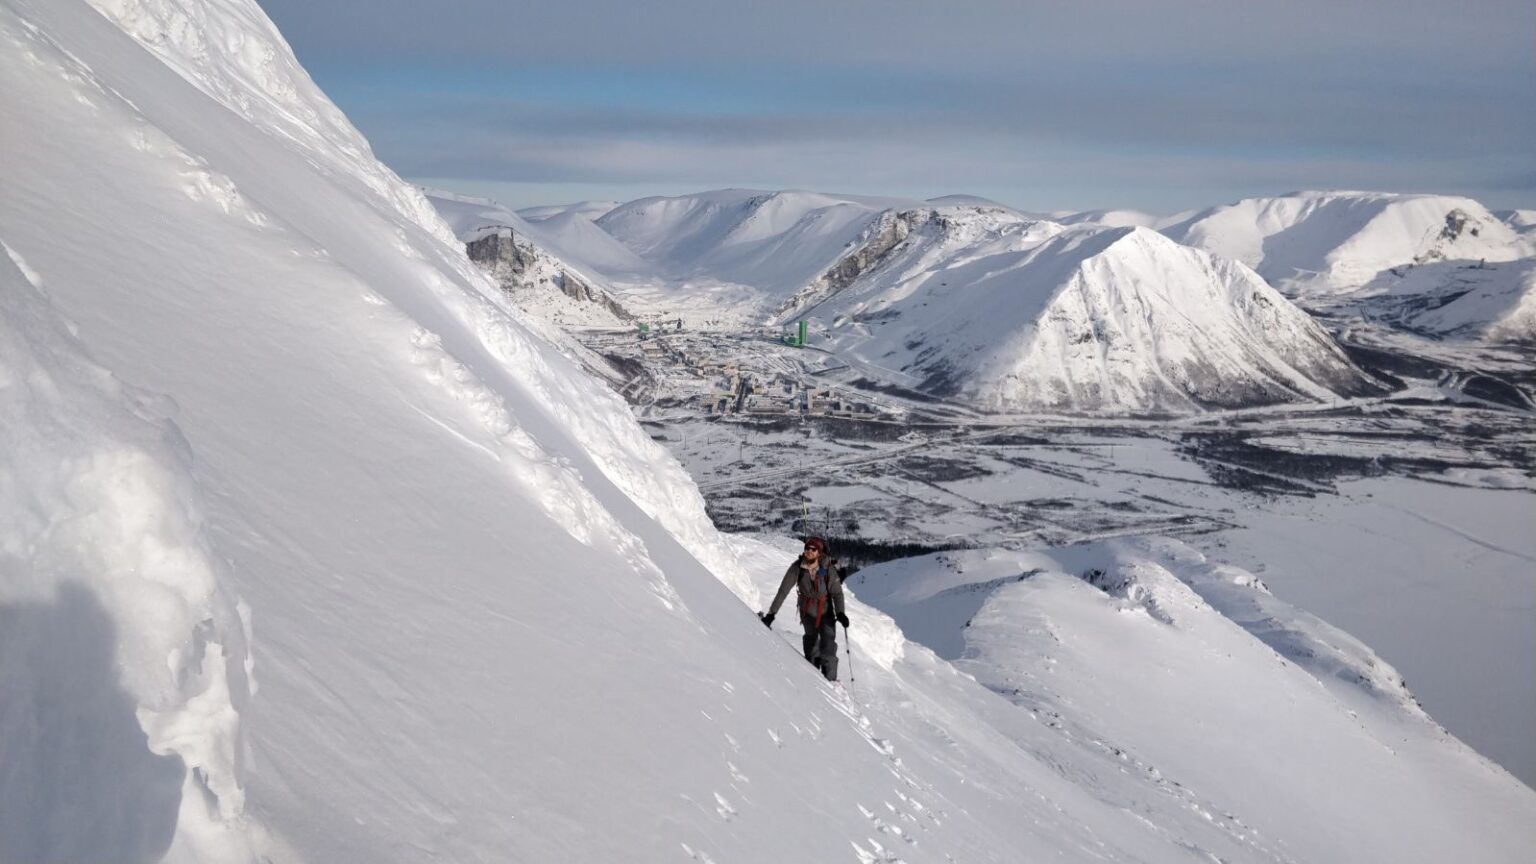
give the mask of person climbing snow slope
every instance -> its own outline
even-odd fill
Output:
[[[849,622],[845,613],[841,571],[834,559],[828,557],[825,541],[819,537],[810,537],[805,543],[802,555],[791,564],[785,574],[769,610],[759,615],[764,624],[770,628],[792,585],[798,588],[797,604],[804,632],[803,647],[806,659],[818,667],[829,681],[837,681],[837,662],[836,625],[840,623],[846,629]]]

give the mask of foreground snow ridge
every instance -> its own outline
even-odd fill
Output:
[[[1476,860],[1515,861],[1529,849],[1534,792],[1453,738],[1426,716],[1392,667],[1349,635],[1275,598],[1251,572],[1213,562],[1177,540],[1143,538],[1027,552],[995,550],[944,553],[868,568],[850,583],[869,601],[988,688],[1022,708],[1069,747],[1110,752],[1124,767],[1247,838],[1261,838],[1283,860],[1437,860],[1468,853]]]
[[[8,861],[149,859],[167,851],[199,858],[241,843],[227,830],[243,815],[239,711],[254,689],[246,646],[247,629],[208,538],[201,497],[189,470],[190,452],[178,429],[164,417],[168,401],[128,387],[90,360],[8,247],[0,258],[0,511],[0,760],[0,856]]]

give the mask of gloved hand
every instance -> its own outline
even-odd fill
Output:
[[[773,613],[760,613],[759,616],[765,626],[771,629],[775,616]]]
[[[837,619],[838,623],[842,625],[846,629],[849,625],[849,620],[846,614],[838,614]]]

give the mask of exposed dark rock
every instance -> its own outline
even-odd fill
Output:
[[[628,321],[634,317],[609,294],[593,286],[552,260],[554,276],[537,280],[531,273],[544,255],[530,243],[518,241],[509,226],[492,225],[481,229],[487,233],[466,243],[466,251],[469,258],[495,279],[502,288],[509,293],[536,288],[546,284],[578,302],[598,304],[621,320]]]

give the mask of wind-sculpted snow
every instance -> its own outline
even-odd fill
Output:
[[[380,203],[446,239],[447,234],[424,197],[377,162],[367,142],[339,109],[326,98],[294,57],[285,40],[258,6],[248,0],[85,0],[192,85],[259,128],[283,140],[318,163],[316,167],[332,177],[361,182],[376,195]]]
[[[0,859],[7,861],[153,860],[168,853],[217,861],[245,845],[237,830],[244,806],[241,771],[240,715],[252,689],[245,628],[221,562],[211,549],[187,443],[165,414],[175,408],[168,400],[127,387],[92,361],[6,249],[0,257],[0,634]]]

